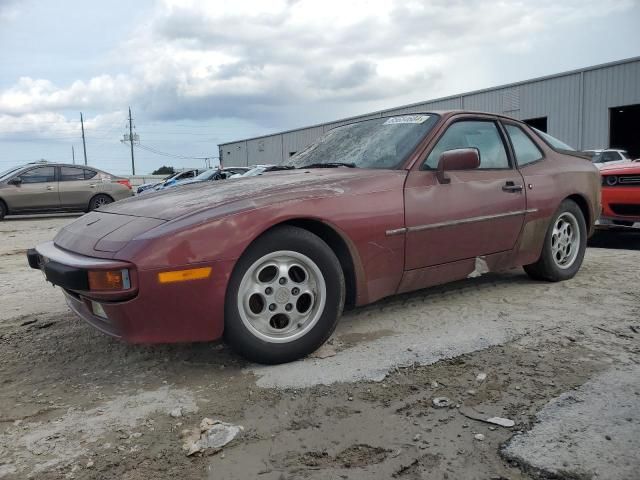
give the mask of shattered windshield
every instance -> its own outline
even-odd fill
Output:
[[[432,114],[415,114],[379,118],[346,125],[332,129],[315,142],[286,161],[285,165],[301,168],[328,166],[351,166],[359,168],[380,169],[391,169],[399,167],[408,157],[422,139],[433,127],[439,118]]]

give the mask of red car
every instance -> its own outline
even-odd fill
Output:
[[[286,162],[294,169],[214,185],[190,185],[119,202],[84,216],[63,228],[53,240],[28,252],[30,266],[42,269],[50,282],[61,287],[72,310],[101,331],[130,342],[183,342],[215,340],[222,337],[246,358],[269,364],[290,361],[314,351],[331,335],[344,307],[361,306],[395,294],[522,265],[532,278],[556,281],[572,278],[581,266],[587,238],[600,211],[600,178],[596,168],[559,141],[509,117],[457,111],[374,118],[336,128]]]
[[[618,225],[632,226],[636,222],[640,222],[640,161],[633,162],[608,166],[603,167],[600,171],[602,178],[602,208],[601,223],[612,223]]]

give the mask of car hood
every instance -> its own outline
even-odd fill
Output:
[[[630,174],[640,173],[640,161],[627,161],[627,162],[615,164],[607,165],[603,166],[600,170],[601,174],[611,175],[615,175]]]
[[[259,208],[268,204],[316,196],[337,195],[355,187],[354,181],[379,175],[385,171],[375,170],[337,168],[333,169],[317,169],[275,172],[255,177],[248,177],[215,182],[201,182],[177,185],[173,188],[123,200],[103,207],[100,212],[165,220],[171,220],[200,211],[214,209],[220,211],[221,216],[230,204],[237,204],[235,211],[244,209]]]
[[[85,255],[106,258],[112,258],[133,239],[170,221],[204,212],[209,219],[218,218],[235,213],[289,201],[297,201],[344,194],[366,193],[388,189],[390,171],[337,168],[274,172],[256,177],[181,185],[165,190],[133,197],[110,204],[88,214],[63,227],[53,241],[59,247]],[[396,176],[401,172],[393,172]]]

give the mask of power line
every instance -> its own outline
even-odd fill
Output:
[[[158,155],[166,156],[168,157],[182,159],[194,159],[201,160],[213,158],[217,158],[217,156],[192,156],[177,154],[166,152],[161,151],[150,146],[141,144],[137,144],[136,147]]]

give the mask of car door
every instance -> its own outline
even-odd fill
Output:
[[[488,117],[453,117],[424,160],[409,173],[405,187],[406,256],[405,263],[407,271],[510,250],[514,248],[523,224],[526,204],[523,180],[508,152],[503,130],[497,121]],[[451,182],[440,184],[435,176],[440,155],[445,151],[459,148],[475,148],[479,151],[480,165],[476,169],[445,172]]]
[[[103,193],[108,191],[109,183],[102,181],[98,176],[98,172],[92,169],[80,167],[66,166],[59,166],[59,188],[60,204],[63,209],[76,208],[85,209],[89,204],[90,199],[98,193]]]
[[[58,184],[56,177],[56,166],[40,166],[24,171],[13,179],[19,179],[17,183],[12,185],[4,194],[11,210],[41,210],[58,209],[60,205],[59,201]]]

